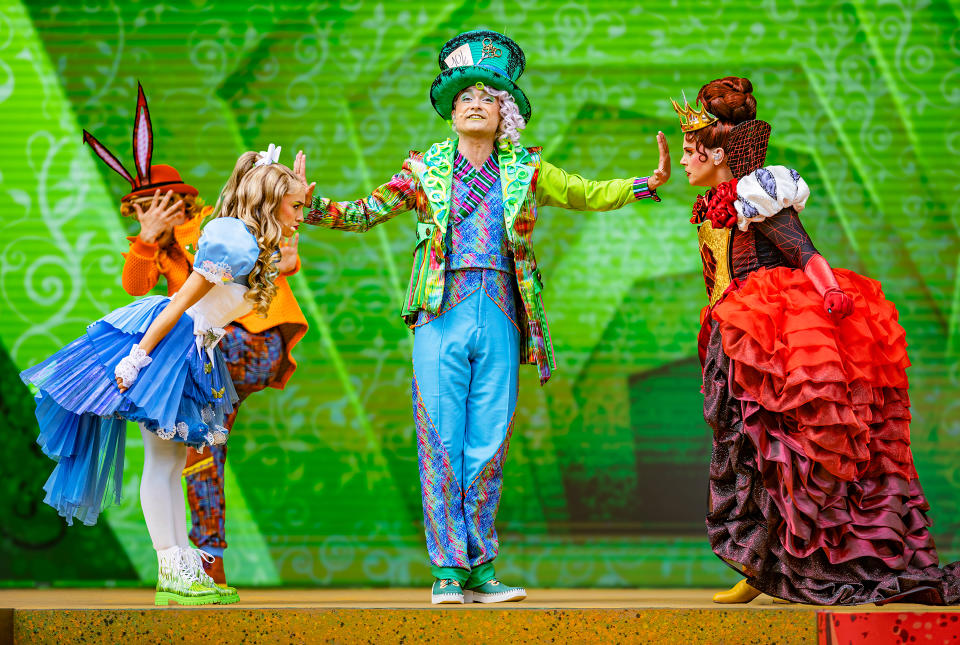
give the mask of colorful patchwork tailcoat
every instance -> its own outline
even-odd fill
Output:
[[[523,306],[518,308],[518,325],[521,330],[520,358],[523,363],[538,365],[542,385],[548,380],[556,364],[542,298],[543,284],[531,241],[540,206],[549,206],[594,211],[613,210],[644,197],[660,198],[646,188],[646,179],[617,179],[605,181],[590,181],[566,172],[542,160],[539,148],[521,148],[507,142],[499,144],[499,166],[503,197],[505,226],[514,261],[517,291]],[[412,150],[399,172],[365,198],[347,202],[338,202],[316,196],[306,219],[308,223],[335,229],[363,232],[404,212],[412,210],[417,214],[416,241],[411,278],[401,313],[409,327],[415,325],[419,310],[437,313],[442,303],[445,275],[444,243],[450,212],[454,158],[458,141],[448,139],[430,147],[425,154]]]

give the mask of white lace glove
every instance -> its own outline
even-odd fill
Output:
[[[118,384],[121,388],[121,390],[125,390],[132,386],[138,375],[140,370],[150,364],[153,360],[135,343],[131,348],[130,353],[119,362],[115,369],[115,375],[119,380]]]

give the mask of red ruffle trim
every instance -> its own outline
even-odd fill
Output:
[[[732,291],[712,310],[712,318],[719,323],[724,351],[732,361],[731,387],[733,396],[745,403],[754,402],[767,411],[779,414],[789,442],[834,476],[847,482],[887,474],[899,474],[909,480],[917,478],[909,446],[909,400],[905,370],[909,365],[904,332],[893,304],[886,300],[878,282],[843,269],[835,269],[836,281],[854,301],[854,314],[836,324],[826,315],[821,297],[799,269],[759,269],[738,290]]]

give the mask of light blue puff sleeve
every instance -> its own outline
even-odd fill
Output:
[[[253,268],[259,255],[259,248],[255,238],[240,219],[230,217],[220,217],[209,222],[204,228],[198,243],[198,249],[192,269],[214,284],[226,283],[231,281],[246,284],[246,278]]]

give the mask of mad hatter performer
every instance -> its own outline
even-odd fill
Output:
[[[435,579],[430,599],[435,603],[498,602],[525,599],[525,590],[498,582],[493,569],[498,547],[495,521],[502,488],[502,470],[512,429],[518,390],[518,365],[535,363],[545,384],[556,365],[542,299],[542,282],[530,241],[540,206],[552,206],[580,210],[614,210],[644,197],[660,201],[653,191],[670,177],[666,140],[659,134],[660,166],[650,178],[591,181],[567,173],[542,159],[538,149],[519,146],[520,133],[531,117],[531,104],[515,82],[524,70],[524,54],[515,42],[494,31],[478,30],[461,34],[444,44],[439,56],[441,72],[430,89],[431,100],[440,117],[451,120],[458,138],[433,144],[426,153],[411,152],[398,174],[367,197],[349,203],[316,197],[306,222],[361,233],[407,210],[417,212],[414,264],[402,315],[415,333],[413,356],[413,405],[417,434],[426,541]]]
[[[213,213],[213,206],[204,206],[195,187],[184,182],[176,169],[169,165],[151,164],[153,155],[152,123],[143,88],[138,83],[138,97],[133,132],[133,152],[136,174],[132,174],[91,134],[84,130],[84,140],[103,161],[131,184],[131,191],[120,200],[121,215],[137,218],[140,228],[139,235],[128,238],[130,245],[123,268],[122,285],[133,296],[147,295],[164,276],[169,296],[178,292],[191,273],[202,221]],[[287,279],[301,268],[294,237],[294,243],[281,245],[281,257],[277,264],[276,292],[265,318],[253,311],[224,326],[226,333],[220,345],[239,399],[223,425],[229,430],[233,430],[240,404],[251,394],[267,387],[282,389],[297,367],[291,351],[307,331],[307,324]],[[227,445],[211,445],[208,450],[188,452],[185,474],[192,526],[188,537],[200,550],[205,571],[221,588],[227,588],[223,562],[226,541],[224,476]],[[242,166],[237,168],[223,191],[220,208],[229,211],[236,196],[237,185],[253,167],[277,160],[280,149],[271,147],[269,160],[265,154],[241,157]],[[171,199],[180,206],[168,208]]]
[[[728,77],[705,84],[698,94],[700,110],[675,104],[685,136],[682,162],[691,184],[710,188],[694,205],[692,222],[697,225],[709,304],[703,312],[699,347],[703,370],[704,416],[714,430],[707,529],[713,551],[747,578],[714,598],[717,603],[749,602],[761,592],[796,602],[831,605],[899,601],[939,604],[960,601],[959,562],[940,570],[923,493],[910,452],[906,341],[894,305],[885,299],[878,282],[844,269],[833,269],[817,251],[798,218],[811,192],[797,171],[776,165],[763,167],[771,126],[756,119],[756,102],[749,79]]]

